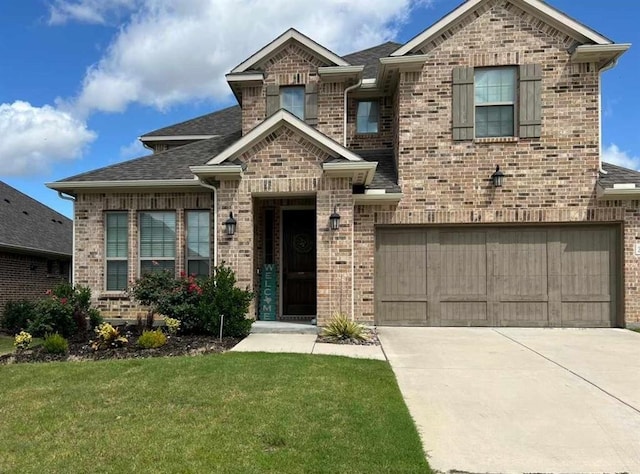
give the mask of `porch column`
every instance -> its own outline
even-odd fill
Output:
[[[336,311],[353,318],[353,208],[352,183],[350,178],[330,178],[325,176],[319,183],[316,202],[317,210],[317,311],[318,325],[325,325]],[[339,229],[332,231],[329,225],[329,218],[335,207],[340,215],[340,225]]]

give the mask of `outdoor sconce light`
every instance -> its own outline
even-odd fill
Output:
[[[236,230],[237,222],[234,218],[232,212],[230,212],[229,217],[225,222],[224,224],[226,229],[226,232],[228,236],[232,236],[235,234]]]
[[[496,170],[491,176],[491,177],[494,187],[498,188],[503,186],[504,178],[504,173],[500,171],[500,166],[498,165],[496,166]]]
[[[337,213],[337,206],[334,206],[334,210],[332,214],[330,215],[329,220],[330,224],[330,228],[333,232],[334,231],[339,229],[340,221],[341,216]]]

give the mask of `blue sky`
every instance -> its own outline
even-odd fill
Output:
[[[459,4],[459,0],[376,0],[374,9],[370,0],[324,0],[316,3],[288,0],[0,0],[0,73],[0,179],[69,217],[73,206],[43,184],[146,154],[136,138],[149,131],[213,111],[235,102],[222,76],[229,70],[292,25],[341,55],[389,40],[406,42]],[[640,34],[637,22],[640,5],[628,0],[548,0],[550,4],[619,43],[633,43],[637,45],[624,55],[617,67],[603,76],[603,135],[605,160],[640,169],[640,143],[638,136],[640,97],[632,83],[640,71]]]

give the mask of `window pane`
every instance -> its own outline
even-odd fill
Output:
[[[127,289],[128,279],[128,265],[126,260],[119,260],[117,261],[107,261],[107,270],[106,287],[107,291],[119,291]]]
[[[304,109],[305,91],[304,87],[280,87],[280,107],[287,110],[301,119],[304,120]]]
[[[515,102],[515,69],[511,68],[500,68],[498,69],[479,69],[475,71],[475,98],[476,106],[487,103],[506,102]]]
[[[475,124],[476,137],[508,137],[514,135],[514,106],[484,106],[482,107],[476,107]]]
[[[127,213],[108,213],[106,216],[106,257],[108,258],[112,257],[125,258],[128,256],[128,242]]]
[[[193,260],[188,262],[188,269],[187,274],[191,275],[195,274],[198,277],[207,277],[210,275],[209,264],[208,260]]]
[[[140,264],[141,268],[141,275],[148,273],[164,271],[164,270],[169,271],[172,275],[175,274],[175,260],[141,260]]]
[[[187,211],[187,259],[192,257],[209,258],[210,238],[210,234],[209,211]]]
[[[356,130],[357,133],[378,133],[378,102],[372,101],[361,101],[357,103]]]
[[[171,212],[147,212],[140,214],[140,256],[143,258],[156,257],[154,258],[169,257],[175,257],[175,213]]]

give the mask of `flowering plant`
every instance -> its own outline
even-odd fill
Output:
[[[122,347],[123,345],[128,343],[128,339],[120,334],[119,329],[114,327],[108,323],[101,323],[95,330],[97,336],[96,340],[92,342],[91,347],[95,350],[111,347]]]
[[[166,316],[164,316],[163,319],[167,332],[171,335],[175,335],[180,330],[181,322],[180,320]]]
[[[16,350],[20,351],[28,349],[32,341],[32,336],[28,332],[22,331],[15,337],[14,344]]]

